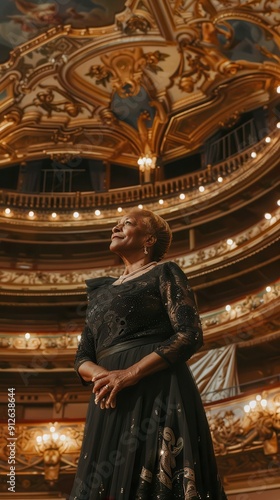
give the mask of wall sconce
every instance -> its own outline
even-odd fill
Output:
[[[59,475],[61,455],[63,452],[67,444],[67,440],[65,435],[60,433],[56,431],[55,425],[51,425],[48,433],[44,433],[36,436],[36,447],[39,453],[43,455],[45,475],[45,479],[51,483],[53,483],[58,480]]]
[[[257,395],[255,399],[249,402],[250,403],[244,406],[244,411],[245,413],[249,413],[253,411],[257,412],[258,411],[264,412],[263,411],[267,405],[267,400],[262,398],[262,396],[261,395]]]
[[[273,414],[268,408],[268,401],[260,395],[258,395],[245,406],[244,407],[244,412],[246,413],[247,417],[243,424],[243,428],[247,430],[247,433],[251,440],[261,440],[263,443],[263,450],[265,455],[272,455],[278,453],[278,442],[277,433],[273,424],[274,419]]]

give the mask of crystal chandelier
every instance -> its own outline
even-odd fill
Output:
[[[156,156],[151,156],[147,154],[146,155],[139,157],[138,162],[139,169],[141,172],[150,171],[151,169],[155,169],[156,165]]]

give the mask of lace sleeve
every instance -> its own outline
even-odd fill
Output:
[[[172,364],[188,360],[203,344],[203,334],[200,320],[195,301],[193,292],[185,275],[179,266],[174,263],[170,262],[163,265],[163,271],[160,278],[160,283],[162,299],[168,313],[171,324],[174,334],[154,351]]]
[[[76,354],[74,364],[74,368],[81,381],[84,385],[89,385],[92,383],[84,381],[78,371],[79,367],[86,361],[91,361],[96,363],[95,349],[94,340],[92,333],[88,325],[86,324],[82,333],[81,337]]]

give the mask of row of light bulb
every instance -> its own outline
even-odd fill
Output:
[[[225,310],[228,312],[230,312],[232,308],[233,307],[229,304],[228,303],[225,307]],[[267,285],[265,289],[266,293],[270,293],[272,291],[272,287]],[[24,336],[27,341],[31,338],[31,336],[29,332],[26,332]],[[77,337],[78,342],[80,342],[81,338],[81,337],[80,333]]]
[[[55,426],[51,426],[50,429],[50,434],[46,433],[43,434],[36,437],[36,441],[38,444],[45,443],[46,443],[51,440],[57,442],[59,439],[62,443],[63,442],[66,440],[66,436],[63,434],[59,434],[56,430]]]
[[[230,312],[232,308],[230,304],[228,304],[225,306],[225,310],[228,312]],[[272,287],[271,286],[267,286],[265,289],[266,293],[270,293],[272,291]]]
[[[266,136],[264,140],[267,144],[271,143],[271,139],[272,140],[270,136]],[[258,156],[257,155],[256,151],[252,151],[250,156],[252,156],[250,157],[254,159]],[[276,128],[280,129],[280,122],[277,122],[276,127]],[[280,86],[279,87],[280,89]]]
[[[79,219],[80,215],[78,211],[74,211],[72,215],[74,219]],[[12,214],[11,209],[7,207],[4,211],[5,215],[9,216],[10,215]],[[35,217],[35,212],[33,211],[29,211],[28,215],[31,220]],[[205,191],[205,187],[201,184],[197,190],[201,193]],[[101,216],[101,211],[97,208],[94,213],[97,217]],[[183,193],[180,193],[179,198],[180,200],[184,200],[187,196]],[[51,215],[51,219],[56,219],[58,215],[55,211]],[[268,144],[271,142],[271,137],[267,136],[264,141]],[[254,151],[251,152],[251,156],[254,160],[257,156],[257,153]],[[218,176],[217,180],[220,184],[224,181],[222,176]],[[164,200],[163,199],[159,199],[158,203],[162,205],[164,204]],[[268,214],[265,214],[265,218],[270,219],[272,215]],[[143,204],[139,204],[137,208],[141,209],[143,208]],[[117,211],[122,213],[122,207],[118,207]],[[277,128],[280,129],[280,123],[279,121],[276,125]],[[280,205],[280,203],[277,204]]]
[[[12,214],[11,209],[7,207],[4,211],[4,212],[6,216],[10,216]],[[33,211],[29,211],[28,215],[31,220],[35,217],[35,212]],[[74,219],[78,219],[80,216],[79,212],[75,211],[72,215]],[[179,200],[184,200],[187,196],[183,193],[182,192],[179,196]],[[94,213],[98,218],[101,214],[101,211],[97,208]],[[257,157],[257,153],[255,151],[251,151],[251,156],[253,159]],[[205,191],[205,187],[202,185],[197,189],[201,193]],[[51,219],[56,219],[58,215],[55,211],[51,215]],[[271,137],[267,136],[264,141],[268,144],[271,142]],[[217,180],[220,184],[224,181],[222,176],[218,176]],[[158,203],[162,205],[164,204],[164,200],[163,199],[159,199]],[[280,129],[280,123],[279,121],[276,125],[277,128]],[[117,209],[118,212],[122,212],[122,206]],[[267,218],[271,218],[270,214],[265,214],[266,219]],[[138,208],[142,209],[143,205],[139,204]]]
[[[31,219],[34,219],[36,215],[34,211],[29,211],[27,216]],[[3,213],[7,216],[11,216],[12,212],[10,208],[6,208]],[[75,219],[79,219],[80,215],[81,214],[77,211],[76,211],[72,213],[72,217]],[[94,212],[94,216],[100,217],[103,213],[98,209],[97,208]],[[58,214],[54,212],[50,215],[53,220],[57,218]],[[120,213],[123,211],[123,207],[118,207],[116,212]],[[164,204],[164,200],[163,199],[159,199],[158,203],[162,205]],[[184,194],[180,194],[179,198],[181,199],[185,199],[185,195]],[[138,206],[139,210],[144,208],[142,204],[139,204]]]
[[[6,216],[11,216],[12,212],[10,208],[5,208],[4,212]],[[102,213],[99,209],[95,209],[94,213],[96,217],[101,217]],[[35,218],[35,212],[33,211],[29,211],[27,216],[31,219]],[[74,219],[79,219],[80,215],[79,211],[75,211],[72,215]],[[270,220],[273,216],[269,213],[265,213],[264,215],[265,219]],[[182,192],[179,196],[179,200],[184,200],[187,196],[183,193]],[[59,215],[55,212],[54,211],[51,215],[51,219],[56,219]],[[118,207],[116,212],[120,213],[123,211],[123,207]],[[159,199],[158,204],[159,202],[159,206],[164,204],[164,200],[163,199]],[[204,186],[200,186],[198,191],[202,192],[205,190]],[[144,208],[142,204],[139,204],[137,208],[142,209]],[[230,245],[234,242],[230,239],[229,238],[228,243]],[[280,206],[280,200],[278,200],[276,205]]]

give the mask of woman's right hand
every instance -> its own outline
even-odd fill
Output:
[[[125,388],[136,384],[140,380],[135,369],[134,371],[132,366],[131,368],[120,370],[116,370],[110,371],[106,373],[101,373],[94,377],[93,378],[94,386],[93,391],[95,394],[95,401],[97,405],[99,403],[101,408],[116,408],[116,397],[118,392]]]

